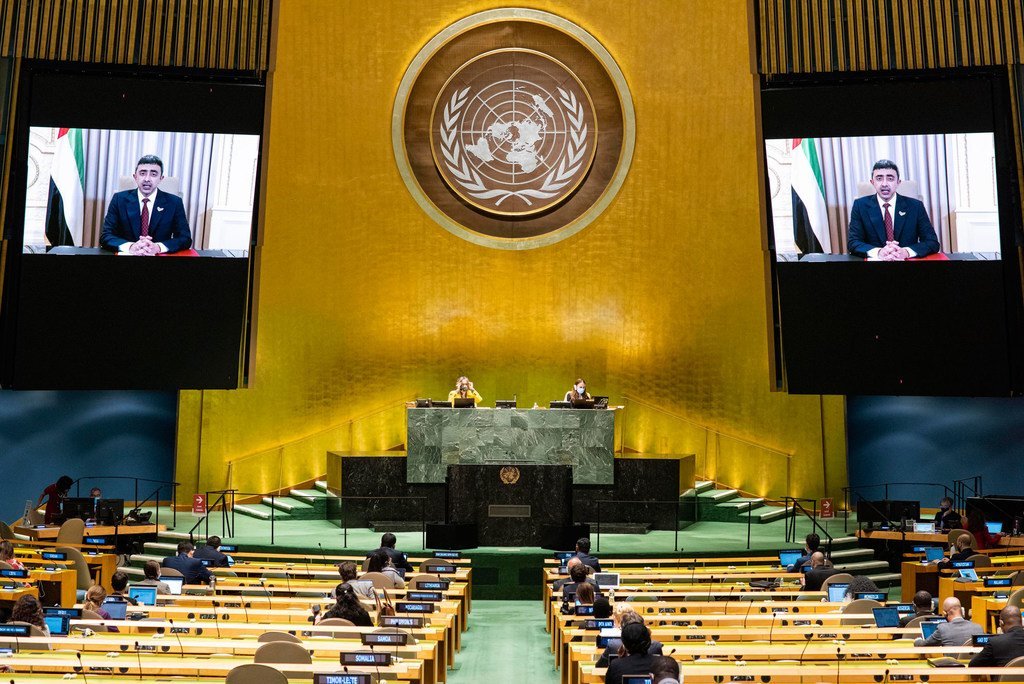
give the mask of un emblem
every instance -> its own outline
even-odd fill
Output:
[[[634,145],[635,121],[628,85],[608,51],[584,29],[556,15],[528,8],[490,10],[467,17],[444,29],[423,47],[409,66],[398,89],[392,121],[392,142],[401,177],[421,208],[442,227],[477,244],[505,249],[528,249],[548,245],[574,234],[594,220],[612,202],[628,171]]]
[[[501,468],[499,475],[501,482],[506,485],[513,485],[519,482],[520,476],[520,470],[514,466],[506,466]]]
[[[545,211],[572,194],[585,176],[594,158],[597,134],[593,105],[583,84],[562,64],[547,56],[531,50],[505,49],[486,54],[458,68],[441,92],[434,107],[431,129],[433,153],[436,167],[452,190],[479,209],[496,214],[527,215]]]

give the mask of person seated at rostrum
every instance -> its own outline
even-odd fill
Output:
[[[934,600],[929,592],[922,590],[914,594],[913,601],[915,612],[904,616],[900,618],[900,627],[905,627],[908,623],[917,618],[935,616],[932,605]]]
[[[392,582],[389,588],[400,589],[405,587],[405,583],[401,575],[392,564],[391,558],[387,552],[383,549],[378,549],[370,554],[367,566],[367,572],[374,573],[381,573]]]
[[[962,527],[962,519],[959,513],[953,509],[953,500],[949,497],[943,497],[940,502],[940,508],[936,513],[934,519],[936,529],[946,531]]]
[[[336,599],[336,604],[320,616],[320,621],[331,618],[338,618],[348,620],[356,626],[365,627],[372,627],[373,623],[368,612],[360,603],[351,586],[347,583],[340,583],[336,588],[334,592]]]

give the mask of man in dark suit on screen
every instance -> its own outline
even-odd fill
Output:
[[[154,155],[145,155],[139,159],[133,177],[137,185],[136,189],[115,193],[111,199],[103,222],[100,243],[103,248],[111,251],[141,256],[149,256],[188,249],[192,244],[192,238],[182,200],[175,195],[157,190],[164,177],[162,160]]]
[[[848,234],[848,251],[855,256],[891,261],[900,261],[916,257],[924,257],[939,251],[939,242],[922,201],[896,194],[896,190],[900,183],[899,171],[894,161],[880,160],[874,164],[870,181],[876,192],[873,196],[858,198],[853,204]]]

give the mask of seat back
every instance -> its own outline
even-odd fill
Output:
[[[1011,575],[1011,586],[1024,586],[1024,571],[1017,571]]]
[[[853,580],[853,576],[848,573],[838,573],[825,579],[822,584],[822,591],[827,591],[828,586],[834,583],[848,583]]]
[[[932,615],[927,615],[925,616],[920,616],[914,618],[908,622],[905,628],[908,629],[919,628],[922,622],[929,621],[933,621],[938,619],[938,616]]]
[[[260,643],[267,643],[277,641],[281,641],[301,644],[302,640],[296,636],[287,632],[275,631],[268,631],[259,635],[257,641]]]
[[[77,548],[65,546],[57,546],[55,551],[65,553],[68,561],[76,572],[76,589],[80,591],[87,591],[94,583],[89,570],[88,565],[82,552]]]
[[[415,644],[419,641],[413,636],[412,631],[397,627],[383,627],[374,629],[372,633],[391,634],[407,634],[407,644]]]
[[[73,544],[82,545],[84,537],[85,524],[83,520],[79,518],[70,518],[63,523],[58,532],[55,542],[57,544]]]
[[[165,576],[176,577],[184,577],[183,573],[173,568],[167,567],[162,566],[160,570],[160,574]]]
[[[83,609],[82,612],[82,620],[92,620],[101,621],[105,619],[102,616],[94,611]],[[98,626],[100,625],[94,625],[87,627],[94,632],[108,632],[109,630],[106,625]]]
[[[382,573],[376,572],[367,572],[362,574],[359,579],[367,581],[371,581],[374,587],[377,588],[389,589],[394,587],[394,583],[393,580]]]
[[[843,606],[842,613],[852,617],[845,617],[840,620],[840,625],[858,625],[867,623],[873,621],[873,608],[883,607],[880,602],[870,599],[857,599]]]
[[[42,525],[45,521],[44,513],[36,509],[29,509],[27,519],[25,522],[30,526]]]
[[[983,553],[976,553],[967,558],[968,561],[974,561],[974,568],[988,568],[994,565],[991,557]]]
[[[440,576],[435,574],[428,574],[424,573],[413,576],[412,578],[407,580],[407,584],[414,589],[419,589],[419,582],[437,582],[441,581]]]
[[[252,663],[238,666],[229,671],[225,679],[225,684],[288,684],[288,679],[285,674],[274,668],[263,664]]]
[[[254,657],[254,663],[293,664],[312,664],[312,659],[310,653],[302,644],[285,641],[272,641],[263,644],[256,649]],[[283,670],[284,674],[290,679],[312,679],[312,672],[291,671]]]
[[[1007,606],[1016,606],[1019,610],[1022,606],[1022,603],[1024,603],[1024,588],[1016,590],[1009,595],[1007,602]]]
[[[9,540],[13,540],[16,538],[11,526],[6,523],[7,522],[0,521],[0,539]]]
[[[1001,675],[994,678],[995,681],[1004,682],[1024,682],[1024,675]],[[1024,655],[1013,659],[1006,663],[1005,667],[1024,667]]]

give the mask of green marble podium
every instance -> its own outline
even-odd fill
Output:
[[[614,430],[615,410],[565,409],[491,409],[408,408],[407,413],[407,482],[412,483],[444,483],[448,466],[459,464],[508,464],[573,465],[573,484],[609,485],[614,483]]]

